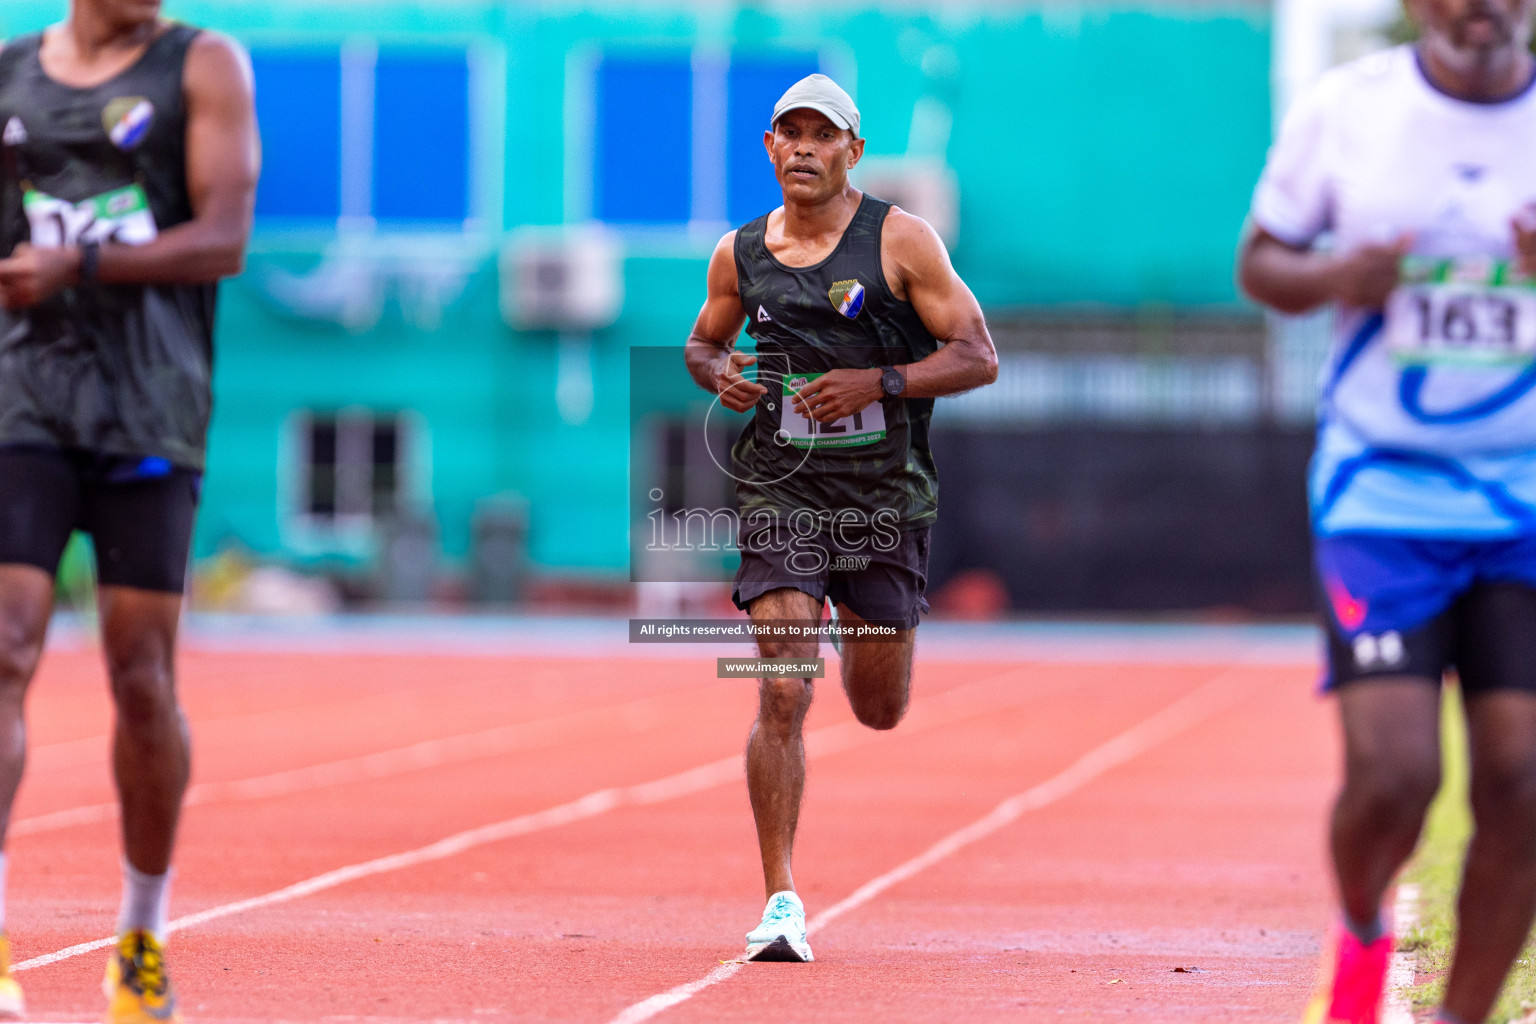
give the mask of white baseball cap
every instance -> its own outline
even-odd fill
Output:
[[[851,97],[829,77],[819,73],[807,76],[794,84],[782,95],[775,105],[771,123],[775,125],[782,115],[789,110],[805,108],[817,111],[828,117],[836,127],[851,130],[855,137],[859,137],[860,114]]]

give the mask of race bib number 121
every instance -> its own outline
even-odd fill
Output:
[[[90,243],[140,245],[153,241],[157,236],[157,226],[143,189],[136,183],[76,203],[72,203],[34,190],[27,191],[22,199],[30,230],[31,244],[40,248],[53,248]]]
[[[1410,258],[1404,262],[1403,281],[1389,297],[1386,313],[1386,342],[1397,362],[1408,365],[1448,364],[1471,365],[1503,365],[1528,363],[1536,359],[1536,287],[1510,263],[1490,259],[1468,260],[1422,260]]]
[[[822,374],[799,374],[785,378],[782,399],[781,427],[789,444],[799,448],[852,447],[875,443],[886,436],[886,425],[882,403],[877,400],[858,412],[830,423],[821,423],[794,411],[792,401],[799,389]]]

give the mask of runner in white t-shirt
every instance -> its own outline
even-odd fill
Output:
[[[1536,902],[1536,287],[1526,275],[1536,274],[1536,68],[1528,49],[1535,0],[1407,0],[1422,40],[1330,71],[1293,107],[1270,154],[1253,203],[1254,228],[1241,252],[1241,282],[1251,296],[1285,313],[1336,306],[1336,336],[1323,380],[1319,437],[1309,485],[1317,575],[1329,640],[1328,688],[1338,694],[1346,751],[1345,781],[1333,814],[1331,842],[1343,913],[1320,990],[1305,1019],[1375,1024],[1394,939],[1380,912],[1385,891],[1414,846],[1439,779],[1439,687],[1446,672],[1456,670],[1466,705],[1472,756],[1472,801],[1478,830],[1467,854],[1456,952],[1439,1021],[1480,1024],[1530,929]]]

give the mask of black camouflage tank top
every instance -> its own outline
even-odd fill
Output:
[[[937,476],[928,443],[933,399],[883,398],[859,414],[833,424],[817,424],[791,411],[786,400],[801,383],[835,368],[868,368],[917,362],[939,347],[910,304],[896,298],[886,283],[881,260],[881,235],[890,204],[866,194],[837,247],[825,260],[807,267],[788,267],[774,258],[765,245],[766,214],[739,230],[734,244],[740,297],[747,316],[747,333],[757,341],[757,380],[769,389],[732,450],[737,496],[744,518],[761,509],[782,517],[808,509],[826,526],[842,513],[851,527],[877,514],[887,523],[907,530],[932,523],[937,510]]]
[[[0,444],[27,443],[129,457],[160,457],[190,469],[202,469],[211,404],[212,334],[216,285],[82,285],[28,310],[0,311]],[[76,89],[50,79],[39,62],[40,34],[11,40],[0,53],[0,253],[8,256],[19,241],[47,247],[93,241],[103,244],[142,244],[193,216],[186,181],[184,62],[198,29],[175,24],[153,41],[134,65],[98,87]]]

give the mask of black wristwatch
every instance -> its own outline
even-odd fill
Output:
[[[95,283],[98,276],[100,249],[99,243],[90,242],[80,245],[80,260],[77,277],[79,282],[83,284]]]
[[[882,372],[881,381],[881,388],[888,397],[898,397],[903,394],[906,386],[906,378],[892,366],[880,367]]]

